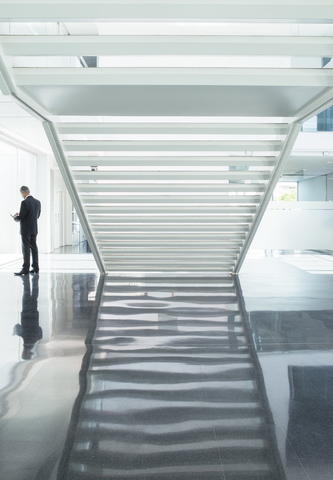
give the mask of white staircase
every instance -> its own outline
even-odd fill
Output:
[[[233,271],[239,254],[279,155],[288,129],[287,124],[255,125],[208,123],[204,124],[162,123],[107,123],[101,125],[94,123],[57,124],[57,128],[75,184],[107,271],[177,271],[181,270],[200,271]],[[125,141],[113,140],[118,130],[123,135],[143,136],[142,131],[148,136],[173,136],[171,140],[131,140]],[[256,141],[257,131],[262,131],[265,140]],[[211,136],[217,137],[217,131],[223,140],[206,140]],[[84,140],[74,140],[79,131]],[[185,136],[190,136],[198,140],[181,140]],[[237,140],[242,135],[246,135],[247,141]],[[160,135],[156,131],[174,132]]]
[[[333,7],[330,2],[307,1],[303,6],[296,0],[264,0],[259,4],[253,0],[179,2],[138,0],[134,3],[70,0],[64,5],[52,0],[42,3],[32,0],[21,0],[19,9],[16,2],[3,0],[0,12],[0,89],[42,122],[96,261],[101,272],[158,271],[218,271],[222,273],[238,273],[303,122],[333,104],[333,74],[329,64],[322,68],[322,58],[333,57]]]

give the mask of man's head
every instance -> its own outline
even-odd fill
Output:
[[[30,193],[30,191],[28,187],[27,186],[23,186],[20,188],[20,192],[23,198],[25,199]]]

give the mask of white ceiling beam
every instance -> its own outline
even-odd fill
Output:
[[[186,247],[164,248],[153,247],[141,249],[130,248],[126,249],[112,249],[112,251],[107,251],[101,250],[102,257],[106,262],[116,260],[120,258],[125,261],[129,261],[129,257],[135,260],[142,260],[146,258],[163,259],[168,259],[172,260],[177,257],[181,260],[185,261],[191,258],[198,260],[211,260],[215,257],[218,262],[219,259],[226,262],[231,261],[234,265],[238,250],[222,250],[219,248],[210,247],[208,251],[203,245],[201,248],[191,248],[187,249]]]
[[[130,248],[137,249],[144,249],[149,247],[156,248],[163,248],[161,247],[170,248],[200,248],[209,246],[209,248],[217,248],[224,250],[239,251],[239,247],[243,246],[243,242],[234,240],[228,242],[223,240],[221,241],[211,240],[209,236],[203,241],[198,241],[188,238],[185,240],[177,239],[179,240],[164,239],[164,241],[155,240],[155,241],[148,240],[144,241],[139,238],[129,241],[127,241],[124,236],[122,241],[108,241],[99,240],[98,243],[100,247],[103,251],[113,251],[113,249],[126,249]]]
[[[177,215],[192,214],[200,216],[210,214],[218,215],[233,214],[243,214],[241,215],[253,214],[257,211],[255,206],[245,206],[241,205],[237,206],[226,206],[222,205],[216,206],[211,205],[207,206],[196,205],[190,206],[174,206],[170,205],[162,206],[148,206],[146,205],[124,206],[96,205],[94,206],[85,206],[85,210],[87,214],[99,214],[118,215],[127,214],[144,215],[149,214],[160,215]]]
[[[111,247],[104,247],[100,245],[101,253],[109,253],[118,255],[126,252],[137,253],[143,252],[149,257],[150,248],[152,252],[161,252],[172,253],[190,251],[193,253],[200,255],[201,252],[208,251],[212,251],[218,253],[227,253],[230,255],[237,255],[242,245],[241,241],[239,247],[235,246],[235,244],[230,242],[230,246],[221,246],[221,243],[217,242],[198,242],[194,244],[188,242],[176,243],[171,244],[167,242],[163,243],[147,243],[142,246],[134,243],[128,246],[118,243]]]
[[[194,261],[186,264],[186,268],[177,261],[173,262],[168,261],[163,264],[158,263],[155,261],[148,264],[144,263],[139,263],[140,269],[136,268],[132,262],[127,262],[123,261],[118,264],[114,262],[106,262],[106,265],[110,273],[121,272],[127,272],[131,273],[136,270],[152,272],[178,272],[183,273],[183,271],[197,273],[207,272],[208,275],[212,272],[217,272],[220,276],[220,274],[229,275],[231,270],[230,266],[226,265],[221,265],[218,263],[212,264],[212,262],[207,265],[202,263],[198,264]]]
[[[155,172],[147,172],[117,171],[111,172],[107,171],[87,172],[79,172],[75,171],[71,173],[75,180],[92,181],[98,180],[107,181],[131,181],[138,182],[156,181],[160,182],[177,181],[189,181],[193,182],[197,181],[214,181],[235,180],[239,181],[252,180],[257,181],[268,180],[272,174],[268,171],[231,171],[217,171],[213,172],[211,171],[206,172],[202,171],[198,172],[192,171]]]
[[[202,244],[201,248],[197,248],[184,246],[177,246],[168,248],[163,246],[159,247],[154,246],[146,247],[127,247],[101,248],[101,254],[105,260],[110,260],[118,256],[146,256],[150,257],[150,255],[165,257],[172,256],[178,256],[182,258],[190,257],[198,255],[203,258],[206,258],[216,256],[216,258],[227,258],[238,253],[240,249],[221,249],[221,246],[214,247],[210,245],[209,250]]]
[[[201,259],[194,255],[185,259],[178,256],[154,256],[148,259],[143,256],[119,256],[119,255],[112,258],[104,258],[109,272],[119,270],[121,271],[126,270],[133,271],[137,270],[142,271],[164,271],[168,270],[177,271],[183,271],[194,270],[199,271],[208,270],[223,271],[223,268],[230,271],[235,263],[234,258],[226,258],[220,257],[214,262],[213,257],[205,257]],[[220,304],[225,308],[226,301],[221,299]]]
[[[95,141],[91,140],[87,141],[63,141],[62,144],[64,151],[228,151],[250,151],[279,152],[282,147],[282,141],[222,141],[161,141],[155,140],[147,141],[112,141]]]
[[[308,87],[333,87],[333,69],[293,68],[194,68],[190,67],[186,68],[153,68],[131,67],[127,68],[117,67],[89,68],[45,67],[41,68],[15,67],[13,71],[15,82],[18,87],[41,86],[104,86],[120,85],[125,86],[142,85],[149,86],[153,85],[192,86],[285,86]]]
[[[193,194],[212,193],[248,192],[254,193],[263,192],[265,191],[265,184],[218,184],[208,183],[204,184],[196,182],[195,184],[182,183],[172,184],[168,183],[164,184],[156,184],[145,181],[138,183],[126,181],[128,183],[116,184],[90,183],[77,183],[76,186],[79,192],[89,192],[93,193],[100,192],[104,192],[116,194],[121,193],[131,194],[141,192],[147,194],[157,192],[160,194],[173,194],[186,195],[189,191]]]
[[[58,123],[56,127],[59,134],[208,134],[263,135],[285,135],[288,133],[289,125],[285,123],[278,124],[274,123],[252,123],[195,123],[145,123],[126,123],[122,122],[116,123],[104,123],[98,122],[92,123],[88,122],[76,123]]]
[[[152,223],[154,227],[155,225],[169,225],[170,229],[172,225],[183,224],[189,224],[196,225],[200,228],[206,228],[207,225],[212,224],[250,224],[252,221],[252,215],[236,216],[224,216],[220,215],[212,216],[204,215],[203,217],[195,213],[194,214],[185,216],[185,215],[176,216],[172,214],[168,216],[150,215],[126,215],[122,214],[120,217],[103,215],[88,215],[90,224],[96,227],[98,224],[103,225],[111,224],[116,225],[126,224],[132,226],[135,230],[136,224],[140,224],[149,228]]]
[[[261,197],[260,195],[245,195],[241,196],[237,195],[232,195],[198,196],[191,195],[179,197],[162,196],[151,196],[145,195],[139,196],[137,195],[130,197],[117,196],[87,195],[81,195],[81,199],[84,205],[104,204],[115,205],[135,205],[139,206],[147,205],[151,206],[164,205],[169,205],[173,206],[180,205],[208,206],[213,205],[219,205],[224,206],[228,204],[255,204],[260,203]]]
[[[202,225],[183,224],[181,223],[173,225],[167,224],[163,224],[154,222],[153,224],[137,224],[131,225],[125,224],[91,225],[92,230],[99,236],[102,232],[108,235],[124,234],[125,232],[130,236],[142,233],[146,235],[161,234],[166,235],[170,234],[175,235],[198,234],[202,234]],[[230,224],[230,225],[218,223],[219,224],[213,224],[205,225],[205,231],[204,229],[205,235],[226,233],[230,235],[247,232],[249,228],[249,224]]]
[[[166,245],[177,244],[187,244],[188,242],[193,245],[198,244],[215,243],[219,245],[234,246],[241,246],[245,237],[245,233],[240,232],[230,233],[225,232],[205,234],[181,233],[172,232],[170,233],[163,232],[157,233],[147,233],[139,232],[131,234],[130,239],[128,233],[124,232],[113,232],[111,238],[107,232],[101,233],[95,235],[99,245],[107,245],[115,243],[123,246],[129,244],[138,245],[138,243],[145,245],[151,243],[155,245],[166,243]]]
[[[215,35],[205,35],[199,36],[189,35],[185,36],[175,35],[139,35],[127,36],[111,35],[105,36],[101,35],[91,36],[76,35],[56,36],[47,35],[29,36],[9,35],[11,36],[0,36],[0,41],[5,55],[26,56],[101,56],[124,55],[234,55],[294,56],[333,57],[333,37],[311,37],[252,35],[245,36]]]
[[[118,261],[133,261],[133,263],[146,263],[154,264],[156,261],[160,263],[171,261],[179,262],[181,264],[193,263],[194,260],[197,263],[208,263],[211,261],[214,265],[214,258],[218,262],[227,265],[232,265],[235,263],[235,259],[233,255],[225,255],[221,254],[219,255],[215,252],[203,254],[203,253],[199,256],[198,252],[188,253],[187,255],[182,252],[171,254],[162,254],[151,252],[148,259],[146,253],[142,251],[142,254],[130,253],[126,254],[124,253],[118,254],[103,255],[103,259],[107,262],[115,263]]]
[[[34,21],[51,22],[81,22],[117,20],[143,21],[147,19],[193,21],[254,22],[263,20],[275,22],[298,23],[329,23],[333,17],[333,6],[331,0],[291,0],[287,3],[283,0],[260,0],[262,1],[244,0],[233,2],[229,0],[202,0],[190,1],[182,0],[172,3],[167,0],[157,0],[153,1],[141,0],[123,2],[119,0],[99,0],[92,2],[83,2],[79,0],[58,1],[22,0],[2,0],[0,12],[0,21],[5,22],[23,21],[28,22]]]
[[[68,163],[71,167],[101,167],[134,167],[138,168],[147,167],[161,168],[166,169],[174,166],[179,167],[201,167],[205,169],[208,167],[235,166],[266,166],[273,167],[276,163],[276,157],[268,157],[264,156],[260,157],[247,156],[243,157],[239,156],[226,156],[218,157],[208,156],[200,157],[196,156],[188,157],[177,156],[173,157],[162,156],[158,157],[130,157],[126,156],[105,157],[97,156],[75,157],[67,157]]]

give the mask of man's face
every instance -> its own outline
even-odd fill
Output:
[[[21,195],[23,198],[24,200],[28,194],[24,191],[21,191]]]

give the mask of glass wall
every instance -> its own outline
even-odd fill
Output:
[[[298,197],[298,183],[296,182],[278,182],[278,183],[273,193],[272,200],[275,201],[297,201]]]
[[[302,128],[302,131],[307,132],[333,132],[333,106],[327,109],[316,116],[312,118],[305,122]]]
[[[333,174],[328,174],[315,177],[299,182],[299,201],[319,201],[326,202],[326,201],[333,202]]]

